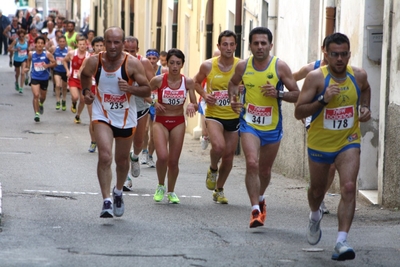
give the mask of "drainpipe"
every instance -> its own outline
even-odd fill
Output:
[[[162,17],[162,0],[158,0],[157,20],[156,25],[156,48],[159,52],[160,51],[161,45],[161,35]]]
[[[134,17],[135,13],[133,12],[135,12],[134,5],[134,0],[130,0],[130,15],[129,30],[129,34],[130,36],[134,36]]]
[[[174,0],[173,20],[172,29],[172,48],[176,48],[177,46],[177,37],[178,19],[178,0]]]
[[[336,8],[334,2],[335,1],[329,1],[327,2],[326,11],[326,22],[325,37],[334,33],[335,26],[335,22]]]
[[[212,40],[213,26],[213,6],[214,1],[212,0],[207,1],[206,14],[206,59],[207,59],[211,58],[213,53],[213,44]]]
[[[235,52],[235,56],[239,58],[241,58],[242,44],[242,0],[236,0],[235,19],[235,24],[234,29],[237,36],[237,46]]]

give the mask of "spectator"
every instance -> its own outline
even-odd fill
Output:
[[[89,27],[89,16],[87,16],[84,20],[84,25],[81,27],[80,32],[82,34],[88,39]]]
[[[24,14],[23,10],[18,10],[17,9],[16,16],[18,19],[18,23],[21,27],[22,29],[27,30],[27,21],[25,17],[24,18]]]
[[[34,26],[38,31],[39,33],[42,30],[43,26],[43,21],[41,21],[41,16],[40,14],[36,14],[34,18],[30,27],[32,29]]]
[[[2,33],[4,32],[4,31],[11,23],[8,17],[4,16],[1,9],[0,10],[0,55],[3,54],[3,43],[4,45],[4,55],[7,55],[8,47],[8,37]]]

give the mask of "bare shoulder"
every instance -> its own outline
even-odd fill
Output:
[[[192,86],[194,83],[193,79],[189,77],[186,77],[185,75],[186,85],[188,86]]]
[[[367,79],[367,72],[362,68],[357,67],[353,66],[351,66],[353,70],[354,74],[357,79],[363,80]]]

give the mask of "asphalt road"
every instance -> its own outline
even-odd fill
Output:
[[[112,219],[99,219],[102,202],[96,174],[97,153],[92,154],[87,152],[90,142],[88,131],[88,116],[85,108],[81,125],[73,123],[74,114],[69,111],[70,99],[68,95],[68,109],[64,112],[55,110],[55,100],[51,86],[40,123],[34,123],[31,90],[27,86],[21,96],[14,89],[14,72],[8,65],[8,57],[0,56],[0,182],[2,186],[2,219],[0,227],[0,266],[326,266],[400,266],[400,213],[396,210],[388,210],[359,199],[353,225],[349,235],[349,242],[356,250],[356,260],[336,263],[330,259],[336,239],[337,229],[336,211],[340,195],[326,195],[326,204],[332,213],[325,216],[321,224],[323,233],[320,243],[313,247],[308,244],[305,236],[309,212],[306,196],[306,182],[295,177],[289,178],[274,173],[270,187],[266,190],[267,210],[266,226],[253,229],[248,227],[251,208],[244,183],[245,167],[243,156],[236,156],[233,169],[225,187],[229,205],[216,204],[212,200],[212,194],[205,186],[205,176],[209,161],[208,157],[209,149],[202,151],[199,142],[186,135],[180,162],[180,171],[176,188],[182,204],[155,203],[152,198],[157,182],[155,170],[144,166],[139,178],[133,180],[134,190],[124,196],[126,208],[123,217]],[[306,251],[317,248],[314,252]]]

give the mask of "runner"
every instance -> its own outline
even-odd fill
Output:
[[[124,40],[124,33],[122,29],[117,27],[111,27],[104,32],[106,52],[91,56],[87,61],[81,73],[81,78],[86,104],[93,104],[93,118],[95,135],[98,146],[98,158],[97,173],[103,199],[103,206],[100,215],[101,218],[110,218],[114,216],[121,217],[124,212],[124,203],[122,195],[123,185],[129,171],[129,153],[137,121],[136,106],[134,100],[134,96],[146,97],[150,96],[150,90],[143,66],[136,58],[130,56],[123,52]],[[113,157],[112,148],[115,139],[115,158],[117,179],[116,184],[113,190],[113,201],[110,197],[110,190],[112,178],[111,166]],[[96,77],[97,90],[95,96],[90,90],[93,75]],[[139,86],[132,85],[134,79]]]
[[[236,40],[236,35],[233,31],[226,30],[219,35],[217,47],[220,51],[221,56],[212,58],[202,63],[199,70],[194,79],[197,93],[204,99],[207,105],[206,114],[206,125],[209,137],[212,147],[210,151],[210,166],[207,171],[206,180],[206,188],[213,191],[212,197],[215,202],[223,204],[228,204],[228,200],[224,194],[224,186],[227,179],[232,168],[234,155],[238,143],[239,117],[231,108],[228,93],[228,83],[234,73],[234,70],[240,59],[234,57],[234,53],[237,45]],[[201,85],[204,79],[207,79],[207,90],[205,91]]]
[[[68,78],[69,91],[70,91],[72,103],[71,108],[71,112],[76,114],[74,121],[77,124],[81,123],[80,115],[83,110],[85,105],[83,96],[81,91],[82,89],[80,81],[78,75],[83,62],[85,58],[89,57],[89,53],[87,52],[86,41],[85,37],[81,36],[78,39],[78,48],[74,50],[69,51],[67,55],[63,61],[64,68],[66,69],[66,74]],[[79,100],[78,108],[76,108],[77,102]],[[69,69],[68,66],[68,62],[71,62]]]
[[[94,129],[92,119],[92,104],[87,104],[87,108],[89,116],[90,121],[89,126],[89,131],[91,139],[91,143],[89,147],[88,152],[93,153],[96,151],[97,145],[94,133]],[[93,47],[93,49],[94,53],[90,55],[98,55],[99,53],[104,51],[104,39],[101,35],[96,37],[92,39],[91,47]],[[92,82],[91,91],[95,96],[96,94],[96,81],[95,77],[92,77]],[[82,65],[80,71],[84,68],[87,61],[87,59],[86,58]]]
[[[18,23],[18,19],[17,17],[13,17],[11,24],[6,27],[3,32],[3,35],[8,36],[8,48],[4,48],[7,49],[9,52],[9,67],[11,68],[13,65],[13,51],[10,50],[9,47],[14,41],[15,40],[19,37],[17,32],[21,27]]]
[[[69,47],[72,49],[76,49],[78,46],[78,34],[75,30],[75,22],[73,21],[68,21],[67,23],[65,35],[68,47]]]
[[[298,99],[299,90],[290,69],[286,63],[275,56],[269,55],[273,46],[272,41],[273,37],[271,31],[264,27],[256,27],[249,33],[249,45],[252,55],[247,59],[240,62],[237,66],[234,74],[229,84],[229,91],[232,109],[240,115],[240,128],[241,142],[246,162],[246,172],[245,181],[247,190],[252,208],[250,219],[250,228],[258,227],[264,225],[267,213],[264,194],[270,182],[272,166],[276,157],[283,136],[282,115],[281,106],[283,101],[294,103]],[[244,85],[243,93],[238,90],[240,82]],[[241,101],[237,101],[239,94]],[[284,86],[288,90],[284,92]]]
[[[303,67],[298,71],[294,73],[293,74],[294,79],[297,81],[304,79],[307,75],[311,71],[328,64],[327,60],[324,55],[323,60],[318,60],[314,62],[312,62]],[[328,181],[327,185],[326,192],[327,193],[331,186],[334,180],[335,176],[335,172],[336,170],[334,162],[330,167],[329,172]],[[322,201],[321,206],[321,208],[324,214],[328,214],[330,213],[326,206],[324,201]],[[306,130],[308,130],[310,126],[311,118],[311,116],[305,119],[304,122]],[[323,41],[323,45],[321,46],[321,50],[324,54],[325,50],[325,44],[326,40],[326,36]]]
[[[131,165],[131,169],[130,171],[131,177],[137,178],[140,174],[140,168],[139,155],[142,149],[143,145],[146,126],[148,118],[149,108],[149,102],[151,102],[151,98],[135,97],[135,101],[137,109],[137,125],[133,141],[133,148],[130,154]],[[124,51],[137,58],[142,64],[145,70],[146,76],[149,81],[154,77],[153,69],[149,60],[142,56],[138,54],[139,48],[139,42],[137,38],[132,36],[128,36],[125,40],[124,45]],[[127,177],[123,187],[125,191],[130,191],[132,188],[132,181],[130,177]]]
[[[56,104],[56,111],[62,109],[62,111],[66,111],[66,107],[67,85],[67,78],[66,71],[65,67],[63,63],[64,58],[66,57],[70,49],[67,47],[66,40],[65,36],[60,36],[58,39],[58,46],[55,50],[54,54],[53,54],[56,61],[56,66],[54,69],[54,79],[56,87],[55,86]],[[60,96],[62,90],[62,102],[60,102]]]
[[[18,38],[16,39],[9,45],[8,49],[10,53],[14,53],[15,80],[15,90],[19,92],[21,94],[23,93],[23,89],[25,77],[26,62],[28,57],[28,43],[25,38],[25,33],[27,32],[23,29],[19,29],[17,32]]]
[[[371,90],[368,82],[367,75],[364,69],[348,65],[351,56],[349,39],[345,34],[335,33],[327,37],[325,56],[328,61],[327,65],[310,72],[305,79],[295,110],[295,118],[300,119],[312,116],[307,138],[310,175],[310,186],[308,190],[308,201],[310,209],[309,223],[307,237],[309,244],[315,245],[320,241],[322,234],[320,224],[323,217],[323,213],[320,207],[327,186],[329,169],[332,163],[336,165],[339,175],[341,194],[337,213],[338,219],[338,233],[332,259],[340,261],[355,259],[354,249],[347,242],[347,238],[353,219],[356,206],[356,198],[357,178],[360,165],[360,144],[361,140],[360,122],[365,122],[371,119],[370,104]]]
[[[45,38],[41,36],[37,36],[35,40],[35,51],[29,53],[27,63],[27,68],[31,67],[31,85],[33,96],[33,107],[35,114],[34,120],[37,122],[40,122],[40,115],[44,113],[44,109],[43,105],[46,99],[47,90],[50,72],[50,68],[56,65],[56,63],[52,54],[48,52],[44,51],[45,42]]]
[[[151,168],[155,168],[155,163],[153,158],[153,154],[155,150],[153,138],[153,122],[155,118],[155,110],[154,105],[156,98],[156,92],[152,92],[152,98],[151,96],[152,103],[149,110],[150,116],[148,119],[145,132],[145,137],[142,149],[142,155],[141,164],[147,164]],[[148,49],[146,52],[146,57],[150,62],[152,64],[153,70],[156,76],[168,72],[168,68],[162,66],[157,64],[159,60],[159,52],[155,49]]]
[[[150,86],[152,91],[157,90],[158,95],[158,99],[155,104],[156,112],[156,117],[153,127],[154,141],[157,154],[156,168],[158,179],[158,185],[153,199],[157,202],[162,202],[166,191],[165,182],[166,175],[168,179],[167,195],[170,203],[177,204],[181,202],[175,192],[175,186],[179,171],[179,161],[184,139],[186,124],[185,126],[184,104],[188,93],[190,101],[186,109],[186,115],[192,117],[196,114],[197,106],[193,80],[184,76],[180,73],[185,61],[185,56],[180,50],[172,48],[168,52],[167,59],[169,72],[155,77],[150,81]]]

